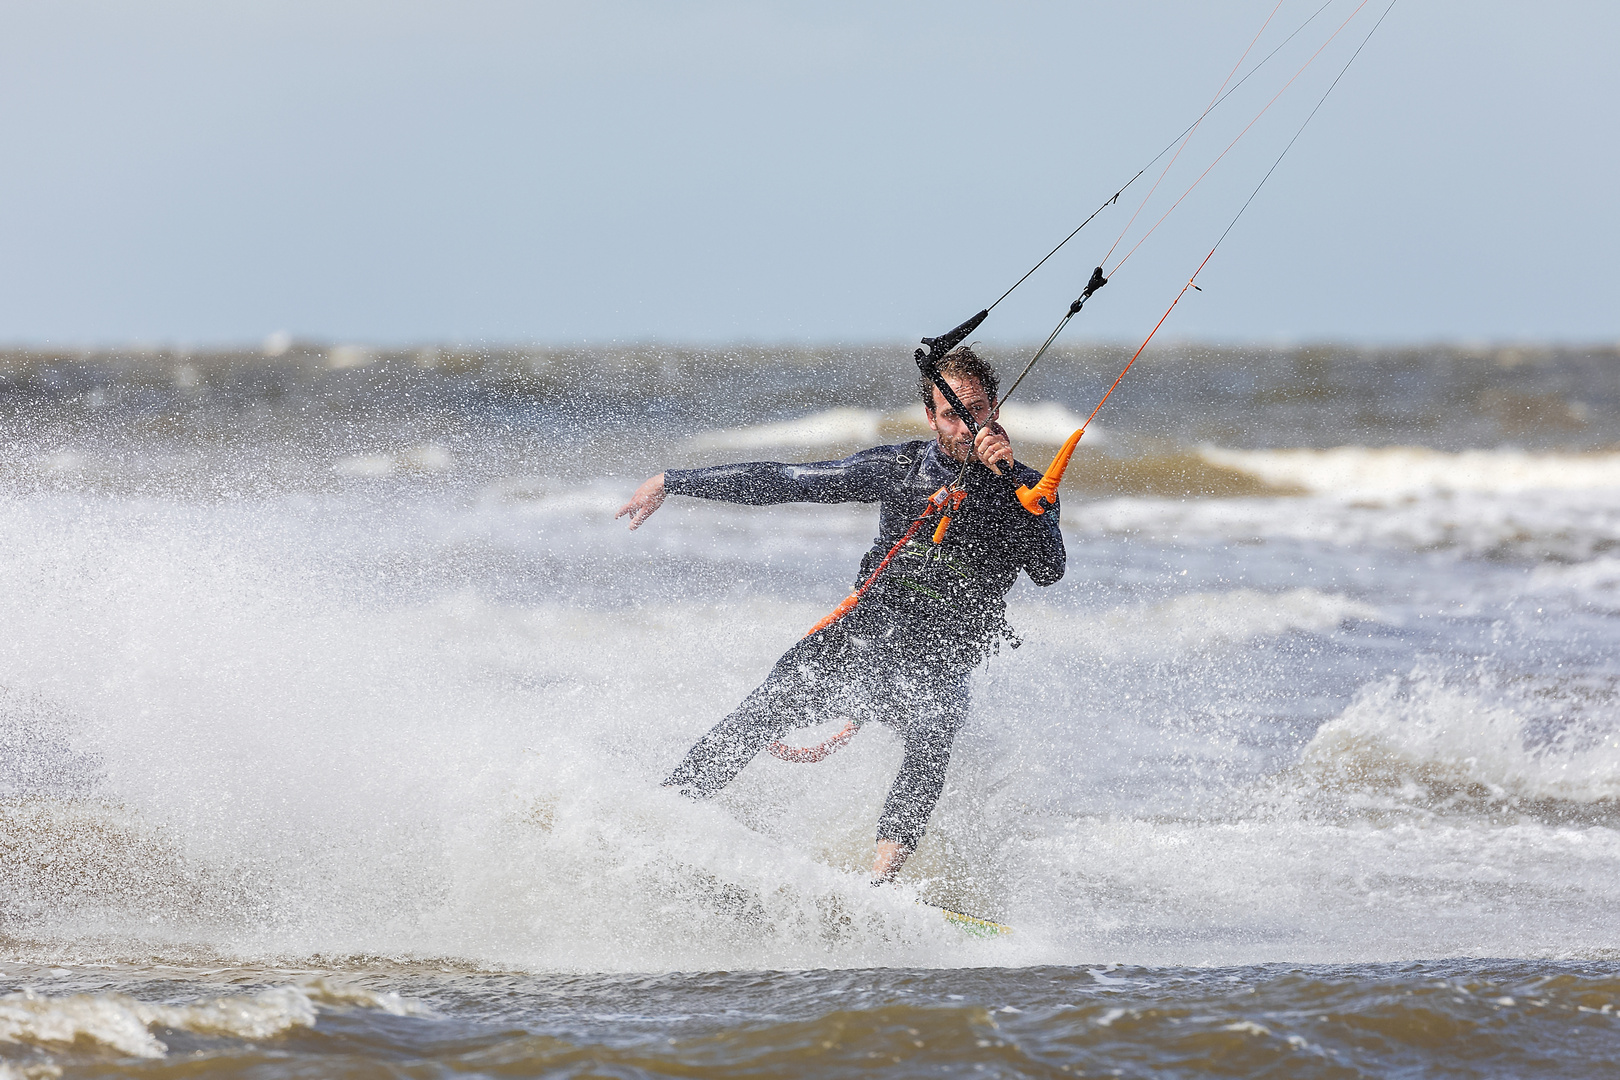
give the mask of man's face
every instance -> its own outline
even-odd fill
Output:
[[[932,413],[925,413],[929,426],[936,434],[943,450],[954,460],[967,461],[973,450],[973,437],[968,427],[945,400],[936,385],[933,389],[934,407]],[[971,415],[976,423],[982,426],[995,418],[996,412],[993,401],[988,397],[979,381],[971,376],[960,379],[946,375],[945,380]]]

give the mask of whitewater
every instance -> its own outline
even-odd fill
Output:
[[[111,1059],[163,1062],[177,1045],[227,1055],[334,1023],[518,1022],[495,1006],[497,977],[512,994],[717,994],[732,1004],[789,990],[655,983],[676,973],[868,972],[866,989],[899,1002],[907,985],[951,1010],[952,971],[1045,971],[1075,972],[1092,995],[1125,978],[1145,994],[1212,994],[1199,972],[1228,972],[1281,997],[1268,964],[1381,973],[1415,962],[1437,966],[1411,983],[1502,984],[1484,1003],[1573,968],[1611,988],[1620,895],[1620,457],[1613,352],[1493,355],[1208,350],[1149,354],[1142,385],[1083,442],[1062,497],[1069,572],[1054,588],[1015,587],[1008,616],[1023,640],[974,675],[973,709],[927,837],[894,889],[867,884],[874,820],[899,761],[898,740],[875,724],[818,766],[759,758],[715,801],[693,805],[658,785],[689,744],[758,683],[778,655],[843,596],[876,528],[871,506],[743,507],[674,499],[633,535],[611,517],[640,479],[660,468],[742,459],[811,460],[915,436],[920,413],[892,356],[490,353],[308,349],[286,354],[9,356],[0,504],[0,971],[0,1066],[19,1075]],[[1005,420],[1021,459],[1042,468],[1115,356],[1101,349],[1060,357]],[[1006,938],[967,938],[920,900],[1012,924]],[[1234,1012],[1216,1028],[1251,1043],[1277,1022]],[[1036,1008],[996,983],[972,1015]],[[740,392],[716,405],[702,391],[714,367],[732,370]],[[1099,999],[1085,1030],[1115,1038],[1113,1007]],[[1172,402],[1205,388],[1196,424]],[[1391,366],[1407,372],[1407,394],[1389,397]],[[831,364],[842,396],[815,395]]]

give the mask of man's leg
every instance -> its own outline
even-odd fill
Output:
[[[930,693],[925,692],[917,710],[905,726],[903,763],[888,795],[877,828],[877,845],[873,870],[874,884],[892,881],[924,835],[930,815],[943,790],[954,736],[967,719],[967,684],[965,674]]]
[[[876,843],[872,877],[872,885],[888,884],[896,877],[913,850],[904,846],[899,841],[879,839]]]
[[[791,726],[815,722],[835,686],[825,664],[832,650],[829,642],[820,635],[802,640],[781,657],[764,683],[749,694],[733,713],[721,720],[691,748],[683,760],[664,782],[664,786],[675,786],[691,798],[709,797],[728,785],[755,756]]]

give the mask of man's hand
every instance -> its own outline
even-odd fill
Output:
[[[974,443],[975,454],[979,461],[985,464],[1000,475],[1007,475],[1014,461],[1014,457],[1007,434],[998,422],[992,420],[982,425]]]
[[[661,506],[666,497],[664,482],[664,474],[661,473],[650,478],[640,485],[630,499],[615,515],[615,520],[630,514],[629,530],[635,530]]]

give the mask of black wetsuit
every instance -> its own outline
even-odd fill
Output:
[[[1039,586],[1060,580],[1066,559],[1055,506],[1039,517],[1023,510],[1005,483],[976,463],[965,474],[966,497],[938,548],[931,542],[933,519],[895,557],[853,611],[835,624],[798,642],[778,661],[767,680],[699,741],[666,782],[692,795],[710,795],[727,785],[751,759],[788,729],[838,717],[885,722],[899,729],[905,743],[904,760],[879,820],[877,836],[915,849],[944,784],[951,744],[967,717],[969,673],[1000,638],[1010,635],[1004,618],[1005,596],[1021,569]],[[938,489],[953,481],[960,467],[932,440],[864,450],[845,460],[805,464],[753,463],[665,472],[665,492],[756,505],[790,502],[880,502],[880,533],[862,561],[859,581],[866,578]],[[1019,482],[1034,485],[1040,475],[1025,465],[1014,466]]]

